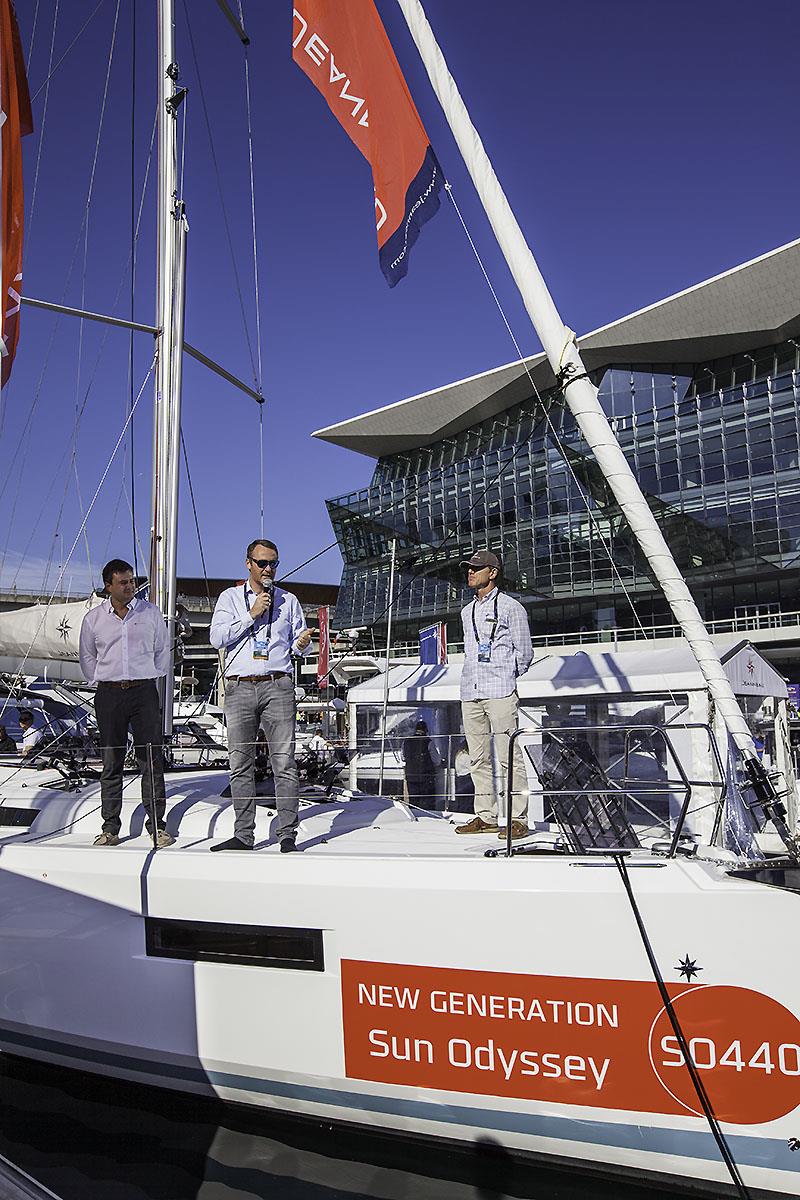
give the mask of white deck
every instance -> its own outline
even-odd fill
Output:
[[[322,787],[301,788],[297,847],[308,855],[480,858],[487,849],[502,845],[496,834],[456,836],[456,825],[470,819],[468,814],[447,815],[414,808],[388,798],[337,796],[328,799]],[[0,805],[40,808],[40,814],[29,831],[18,826],[0,828],[2,842],[35,843],[49,847],[90,847],[101,828],[99,782],[93,782],[76,793],[44,786],[58,779],[54,772],[25,769],[15,775],[7,768],[0,779]],[[167,803],[166,826],[177,842],[161,854],[208,854],[210,845],[233,836],[234,814],[231,799],[220,794],[228,787],[228,772],[185,772],[166,775]],[[145,812],[140,799],[140,778],[126,777],[120,846],[96,851],[104,855],[146,854],[152,851],[152,842],[144,829]],[[271,796],[260,796],[257,807],[255,853],[280,854],[276,838],[277,816]],[[553,840],[545,831],[536,837],[544,843]],[[241,852],[226,853],[224,858],[239,857]]]

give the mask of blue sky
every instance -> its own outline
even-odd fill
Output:
[[[791,240],[799,234],[796,73],[797,5],[791,0],[734,5],[720,0],[579,0],[560,6],[524,1],[427,0],[426,11],[566,323],[584,332]],[[244,0],[252,87],[266,442],[266,531],[278,544],[287,571],[333,540],[323,500],[369,483],[372,461],[310,438],[311,430],[510,361],[515,353],[453,213],[447,204],[419,237],[407,278],[390,292],[377,266],[369,168],[290,57],[290,3]],[[136,84],[132,72],[132,0],[121,2],[86,232],[82,227],[98,133],[117,0],[105,0],[45,88],[56,7],[53,61],[57,63],[98,0],[40,0],[18,5],[23,40],[29,52],[36,132],[24,143],[28,231],[23,283],[26,294],[126,316],[130,312],[131,148],[138,208],[155,110],[155,0],[136,2]],[[127,334],[25,309],[12,385],[3,392],[0,461],[0,586],[48,571],[51,587],[81,525],[81,506],[92,498],[122,429],[130,398]],[[187,85],[184,193],[190,225],[186,339],[249,381],[254,377],[241,307],[256,351],[243,57],[240,46],[212,0],[187,0],[200,78],[188,36],[184,0],[177,0],[177,43],[183,83]],[[189,361],[184,376],[184,429],[209,574],[238,576],[246,543],[258,532],[258,415],[254,403]],[[525,352],[539,348],[484,219],[395,3],[378,2],[424,123]],[[85,581],[88,563],[132,554],[130,442],[126,441],[111,466],[64,580]],[[133,419],[135,523],[147,553],[152,391],[149,381]],[[151,167],[137,252],[135,316],[147,324],[154,320],[154,193]],[[181,497],[180,573],[200,574],[200,554],[186,488]],[[307,579],[338,582],[341,562],[334,549],[301,573]],[[153,351],[147,334],[135,337],[134,392],[143,384]],[[219,200],[221,186],[242,293],[240,304]],[[215,176],[199,82],[205,95],[220,178]],[[74,411],[85,402],[73,465]]]

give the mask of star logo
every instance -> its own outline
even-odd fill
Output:
[[[66,642],[71,631],[71,626],[67,618],[64,618],[57,627],[57,630],[61,638]]]
[[[696,966],[696,960],[689,960],[688,952],[684,959],[680,961],[676,968],[681,976],[684,976],[687,982],[691,982],[693,975],[697,975],[704,968]]]

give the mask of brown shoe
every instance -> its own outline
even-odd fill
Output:
[[[529,827],[524,821],[518,820],[512,820],[511,827],[511,833],[512,839],[516,839],[528,836],[529,832]],[[502,829],[498,834],[498,839],[507,840],[507,829]]]
[[[94,839],[93,846],[104,847],[108,846],[111,847],[119,845],[120,840],[118,836],[112,833],[107,832],[103,832]]]
[[[457,826],[455,832],[458,834],[476,834],[493,833],[498,831],[499,827],[496,823],[488,823],[478,816],[476,816],[471,820],[464,824]]]

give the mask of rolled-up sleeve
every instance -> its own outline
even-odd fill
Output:
[[[307,629],[307,625],[300,601],[294,598],[291,615],[291,645],[292,653],[298,656],[305,656],[312,648],[311,643],[303,649],[298,649],[296,643],[298,639]]]
[[[210,644],[216,649],[220,650],[232,645],[238,641],[249,632],[254,623],[249,611],[243,616],[237,613],[233,606],[233,601],[230,592],[224,592],[218,599],[212,618],[209,635]]]

